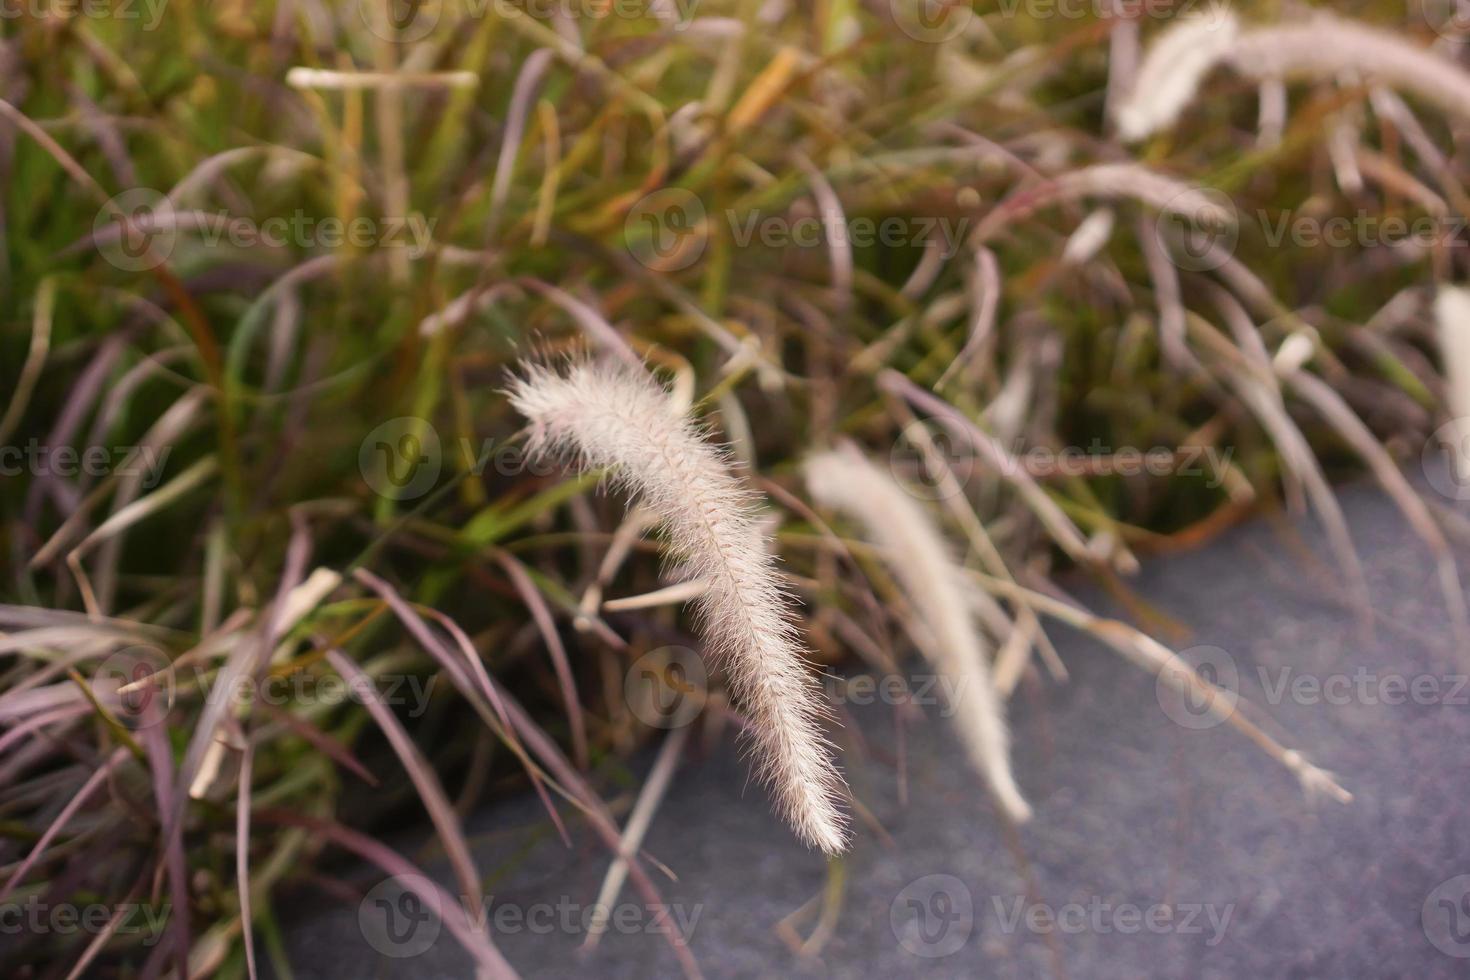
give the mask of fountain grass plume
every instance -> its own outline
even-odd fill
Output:
[[[937,672],[949,677],[954,724],[972,763],[1006,814],[1016,822],[1025,822],[1032,813],[1015,782],[1009,759],[1009,737],[1001,704],[994,691],[982,641],[957,569],[937,527],[911,494],[891,477],[850,446],[810,458],[805,465],[806,481],[813,498],[821,504],[854,517],[884,552],[918,619],[914,631],[927,639],[919,645]]]
[[[711,658],[727,672],[735,697],[750,716],[749,734],[762,779],[772,787],[779,810],[803,841],[833,855],[847,848],[847,834],[838,804],[844,788],[820,725],[823,709],[816,685],[802,655],[791,613],[791,602],[757,527],[756,496],[730,473],[723,455],[696,425],[676,409],[658,384],[628,369],[575,361],[562,371],[532,366],[511,383],[509,400],[531,423],[529,450],[533,455],[562,457],[584,471],[604,470],[656,517],[665,532],[670,553],[709,586],[695,601]]]

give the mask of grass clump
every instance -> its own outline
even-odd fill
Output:
[[[1365,467],[1390,491],[1434,556],[1446,599],[1464,632],[1463,594],[1443,529],[1401,473],[1447,416],[1436,335],[1458,361],[1452,317],[1462,308],[1463,124],[1441,93],[1470,86],[1456,46],[1390,4],[1358,4],[1323,28],[1243,6],[1198,61],[1151,7],[1110,19],[955,6],[936,22],[906,3],[578,5],[556,13],[503,1],[420,6],[403,18],[360,4],[166,4],[156,18],[24,16],[3,42],[0,165],[4,169],[0,437],[0,899],[141,905],[159,912],[157,929],[4,936],[4,961],[46,975],[254,975],[267,957],[284,976],[279,903],[347,852],[402,877],[419,864],[380,842],[391,827],[429,816],[465,898],[486,888],[461,820],[475,804],[531,789],[559,834],[590,827],[646,902],[658,902],[656,863],[637,847],[676,758],[622,828],[621,760],[656,732],[623,685],[639,658],[710,638],[705,734],[746,725],[799,836],[829,852],[842,848],[839,788],[782,596],[799,595],[798,629],[818,660],[891,667],[907,612],[873,552],[807,502],[800,462],[851,441],[915,494],[913,525],[951,539],[941,552],[974,608],[943,607],[957,642],[931,656],[1006,696],[1034,664],[1064,678],[1045,623],[1061,619],[1194,693],[1211,693],[1163,642],[1172,628],[1128,595],[1125,577],[1148,554],[1196,545],[1262,507],[1309,508],[1323,520],[1346,602],[1365,609],[1352,541],[1330,480]],[[650,392],[595,400],[551,442],[570,442],[593,471],[571,475],[540,454],[550,424],[533,397],[554,379],[523,368],[570,352],[596,387],[648,370],[668,387],[666,418]],[[699,498],[652,478],[646,440],[662,426],[700,466],[722,534],[699,538]],[[1136,624],[1103,620],[1049,595],[1042,582],[1065,566],[1098,578],[1126,602]],[[997,702],[972,741],[977,764],[1019,817]],[[423,885],[485,974],[510,974],[486,926]],[[1236,714],[1231,722],[1310,787],[1347,798],[1331,776]],[[693,578],[669,587],[655,553],[668,549],[690,562]],[[1303,236],[1345,216],[1357,223],[1325,247]],[[1329,55],[1386,56],[1350,78]],[[1123,463],[1159,448],[1168,466],[1140,471]],[[1454,406],[1464,402],[1465,364],[1449,364]],[[847,767],[875,763],[835,733]],[[609,474],[638,501],[595,492]],[[730,449],[724,461],[695,433],[698,424]],[[732,553],[750,577],[718,581]],[[671,934],[686,973],[699,967]]]

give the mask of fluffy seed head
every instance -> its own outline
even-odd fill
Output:
[[[773,788],[778,808],[802,840],[832,855],[846,849],[845,821],[836,804],[844,789],[819,723],[824,709],[792,624],[790,601],[758,527],[754,494],[731,475],[721,454],[650,379],[627,368],[574,363],[563,373],[535,366],[511,383],[510,402],[531,422],[530,452],[567,458],[584,470],[603,469],[661,522],[673,557],[710,585],[696,605],[710,656],[726,670],[734,693],[750,718],[749,733],[761,778]]]
[[[1470,291],[1463,287],[1441,286],[1435,304],[1435,316],[1438,339],[1445,369],[1448,407],[1454,429],[1451,450],[1452,462],[1461,479],[1470,479]]]
[[[813,498],[826,507],[851,515],[883,550],[919,621],[917,625],[931,640],[921,646],[935,670],[947,679],[946,688],[954,697],[953,722],[973,764],[1011,820],[1023,823],[1032,814],[1013,778],[1009,757],[1009,739],[1001,704],[994,692],[983,645],[960,582],[959,570],[954,566],[938,529],[913,497],[890,476],[850,446],[809,459],[805,467],[806,481]]]
[[[1227,8],[1202,15],[1183,17],[1155,40],[1143,60],[1130,93],[1118,106],[1116,116],[1119,134],[1125,141],[1137,141],[1172,125],[1195,95],[1203,78],[1230,52],[1238,34],[1238,21]]]

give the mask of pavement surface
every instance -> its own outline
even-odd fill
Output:
[[[690,949],[707,977],[927,977],[1240,978],[1470,977],[1470,691],[1428,553],[1385,499],[1371,487],[1349,487],[1340,493],[1371,588],[1376,621],[1371,637],[1362,627],[1330,562],[1303,560],[1306,549],[1325,554],[1311,521],[1243,526],[1195,553],[1148,561],[1132,585],[1149,604],[1193,630],[1182,646],[1240,694],[1240,711],[1338,777],[1356,798],[1349,804],[1306,798],[1295,779],[1228,724],[1211,726],[1198,706],[1160,695],[1156,681],[1089,638],[1058,626],[1049,629],[1073,677],[1063,686],[1036,677],[1022,684],[1011,704],[1017,778],[1037,814],[1012,845],[935,706],[899,732],[892,706],[847,706],[864,746],[845,736],[844,761],[853,789],[889,839],[860,822],[857,845],[844,864],[841,906],[818,953],[799,956],[782,936],[781,920],[807,906],[793,925],[802,938],[814,932],[828,868],[777,823],[732,746],[689,752],[645,844],[678,878],[658,876],[663,898],[690,933]],[[532,798],[497,805],[471,822],[498,947],[525,977],[678,977],[678,964],[636,892],[626,886],[598,950],[580,954],[587,916],[609,861],[585,826],[565,848]],[[396,886],[365,870],[351,878],[369,897],[360,905],[314,896],[293,919],[286,943],[298,979],[473,976],[468,956],[432,919],[415,918]],[[1116,611],[1097,594],[1079,590],[1078,597],[1101,611]],[[428,862],[432,875],[453,888],[444,862]],[[1470,546],[1457,546],[1469,582]]]

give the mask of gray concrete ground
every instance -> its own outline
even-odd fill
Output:
[[[1194,629],[1182,646],[1207,647],[1226,682],[1232,665],[1250,717],[1336,774],[1357,798],[1349,805],[1305,799],[1294,779],[1231,727],[1198,727],[1199,712],[1161,708],[1155,681],[1083,635],[1052,629],[1073,681],[1025,684],[1012,703],[1016,771],[1037,815],[1019,834],[1032,886],[936,709],[907,731],[908,805],[900,801],[892,709],[880,706],[851,709],[869,750],[865,761],[847,763],[855,790],[892,841],[863,828],[847,864],[841,914],[819,956],[798,958],[779,937],[776,924],[824,888],[825,863],[793,842],[731,748],[687,761],[652,826],[648,846],[679,878],[662,884],[663,896],[692,926],[691,949],[707,976],[960,977],[1452,977],[1470,974],[1470,698],[1428,555],[1381,494],[1361,486],[1341,494],[1372,589],[1378,620],[1372,639],[1359,628],[1330,566],[1305,567],[1279,530],[1263,523],[1241,528],[1199,552],[1149,562],[1133,585],[1151,604]],[[491,916],[504,907],[495,941],[528,977],[640,978],[677,975],[676,963],[632,889],[624,889],[620,923],[591,957],[578,955],[583,908],[593,902],[608,861],[598,843],[580,828],[570,851],[549,833],[538,803],[529,799],[494,808],[475,820],[481,868],[492,876]],[[415,957],[384,958],[364,939],[363,921],[382,946],[382,923],[355,906],[315,901],[290,932],[296,977],[470,977],[467,958],[445,931]],[[408,937],[395,953],[424,946],[427,933]]]

